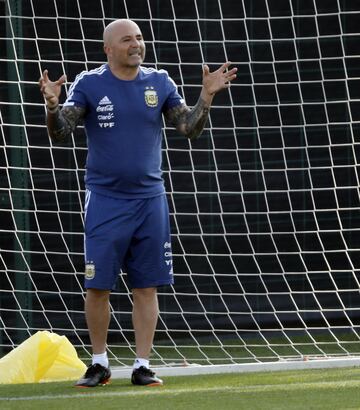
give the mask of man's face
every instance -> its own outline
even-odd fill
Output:
[[[145,45],[142,34],[138,26],[132,22],[123,22],[113,27],[104,46],[105,53],[107,54],[109,61],[111,61],[118,66],[127,68],[138,67],[144,61],[145,53]]]

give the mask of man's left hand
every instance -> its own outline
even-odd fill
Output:
[[[229,88],[231,83],[236,77],[237,68],[235,67],[228,71],[228,69],[232,62],[225,62],[218,70],[211,72],[207,64],[203,66],[203,91],[210,96],[212,96],[222,89]]]

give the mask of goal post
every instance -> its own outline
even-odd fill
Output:
[[[61,102],[78,72],[92,69],[104,63],[101,37],[105,25],[117,18],[131,18],[138,23],[146,39],[146,65],[167,70],[190,106],[195,104],[201,89],[202,64],[208,64],[212,70],[229,60],[238,68],[238,77],[229,88],[216,95],[203,136],[192,143],[164,124],[163,173],[170,210],[175,286],[159,288],[160,315],[151,360],[153,366],[172,374],[174,368],[186,373],[279,368],[301,368],[306,366],[358,364],[360,311],[359,279],[360,275],[359,141],[360,125],[360,7],[357,1],[321,0],[181,0],[85,0],[41,2],[4,0],[0,2],[0,356],[6,353],[38,330],[48,330],[68,336],[85,362],[90,359],[90,344],[84,315],[83,262],[83,236],[84,170],[87,148],[83,129],[79,127],[68,141],[54,145],[46,134],[44,104],[37,85],[42,70],[48,69],[51,79],[67,74]],[[134,337],[131,321],[132,301],[125,274],[120,271],[117,289],[111,294],[111,321],[109,331],[109,358],[119,377],[126,373],[134,358]]]

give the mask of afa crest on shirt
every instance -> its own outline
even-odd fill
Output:
[[[156,90],[153,88],[155,87],[146,87],[145,90],[144,95],[147,106],[152,107],[156,107],[158,104],[158,96]]]

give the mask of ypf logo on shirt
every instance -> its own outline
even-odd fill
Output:
[[[156,90],[152,86],[150,87],[146,87],[145,89],[144,96],[147,106],[152,107],[156,107],[158,104],[158,96]]]

